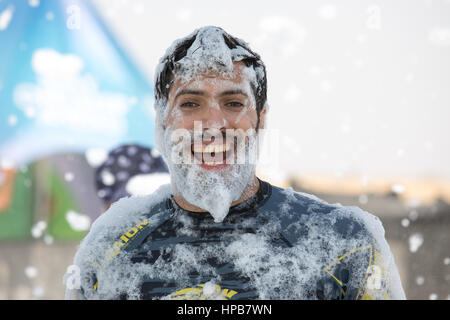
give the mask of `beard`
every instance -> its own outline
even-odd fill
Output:
[[[244,161],[237,163],[231,163],[227,165],[219,170],[209,170],[204,168],[199,164],[193,163],[191,156],[191,139],[185,139],[184,143],[179,141],[174,141],[171,130],[159,128],[161,130],[157,136],[160,139],[159,148],[165,160],[168,165],[171,176],[171,184],[184,199],[191,204],[209,212],[217,223],[222,222],[227,215],[232,203],[241,197],[249,184],[253,182],[256,166],[255,162],[257,149],[256,149],[258,138],[256,135],[245,140],[245,147],[238,150],[234,149],[241,157]],[[185,151],[184,161],[179,161],[180,149]],[[242,152],[245,152],[245,157],[242,158]]]
[[[218,171],[209,171],[204,169],[197,165],[174,164],[170,169],[172,183],[176,185],[178,191],[184,199],[190,203],[207,211],[213,216],[215,222],[222,222],[227,215],[232,202],[239,199],[251,181],[254,174],[254,166],[248,165],[230,165],[225,169]]]

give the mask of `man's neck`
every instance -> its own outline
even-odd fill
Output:
[[[260,187],[260,183],[256,176],[254,176],[251,183],[248,184],[238,200],[231,202],[231,206],[234,206],[246,200],[256,194]],[[173,194],[173,198],[178,205],[182,208],[189,211],[198,212],[207,212],[207,211],[190,203],[182,197],[180,193],[174,185],[173,186],[174,190]]]

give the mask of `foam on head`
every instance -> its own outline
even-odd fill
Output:
[[[202,73],[216,73],[222,75],[226,75],[232,72],[234,62],[240,61],[244,58],[253,55],[242,47],[230,49],[225,42],[224,33],[222,29],[215,27],[205,27],[198,30],[196,39],[188,50],[186,56],[177,62],[177,74],[187,81]]]
[[[209,74],[213,73],[219,76],[226,77],[231,75],[233,71],[234,63],[250,58],[259,59],[258,55],[246,49],[249,45],[244,41],[237,38],[231,39],[229,35],[221,28],[213,26],[206,26],[196,30],[187,36],[177,40],[169,47],[157,66],[155,74],[155,83],[159,84],[167,64],[174,64],[172,84],[177,79],[184,81],[189,81],[205,74]],[[256,67],[249,66],[244,69],[244,74],[254,88],[259,88],[257,80],[264,78],[264,68],[261,61],[261,65]],[[163,120],[167,114],[167,97],[157,97],[155,107],[156,111],[161,113]],[[195,38],[195,39],[186,51],[186,55],[177,61],[175,61],[177,51],[182,43]],[[169,89],[171,84],[167,84],[165,89]]]

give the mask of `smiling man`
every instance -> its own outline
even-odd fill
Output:
[[[216,73],[206,70],[196,72],[202,77],[176,78],[168,95],[167,104],[159,111],[158,128],[159,146],[170,166],[171,172],[174,200],[184,208],[193,211],[209,211],[217,222],[221,222],[228,212],[229,206],[240,203],[256,193],[259,187],[259,183],[255,175],[255,164],[251,161],[249,152],[255,152],[257,147],[256,130],[263,128],[266,109],[263,105],[257,107],[248,77],[249,69],[242,61],[232,64],[229,72]],[[172,151],[181,148],[182,156],[176,164]],[[182,141],[174,139],[180,137],[187,138]],[[167,116],[163,111],[167,107]]]
[[[67,298],[106,299],[400,299],[405,298],[393,257],[384,236],[383,227],[377,218],[358,208],[326,203],[314,196],[276,187],[258,178],[255,173],[258,148],[264,128],[267,111],[267,90],[266,69],[259,55],[252,51],[246,43],[217,27],[203,27],[184,38],[175,41],[160,61],[155,78],[156,142],[170,170],[171,184],[160,188],[150,196],[125,198],[112,205],[93,225],[88,235],[82,242],[75,258],[75,273],[67,276]]]

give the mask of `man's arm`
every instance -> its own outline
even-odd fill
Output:
[[[331,263],[323,268],[324,276],[317,282],[317,298],[331,300],[376,300],[399,299],[405,299],[404,293],[400,283],[397,270],[391,254],[382,254],[375,242],[364,246],[358,247],[346,252]]]
[[[337,257],[330,257],[330,263],[323,267],[323,275],[318,283],[318,299],[380,300],[385,299],[406,299],[400,280],[397,268],[390,248],[384,236],[385,232],[381,222],[378,218],[356,207],[344,207],[339,210],[345,213],[341,218],[337,219],[332,228],[345,240],[341,247],[346,247]]]

